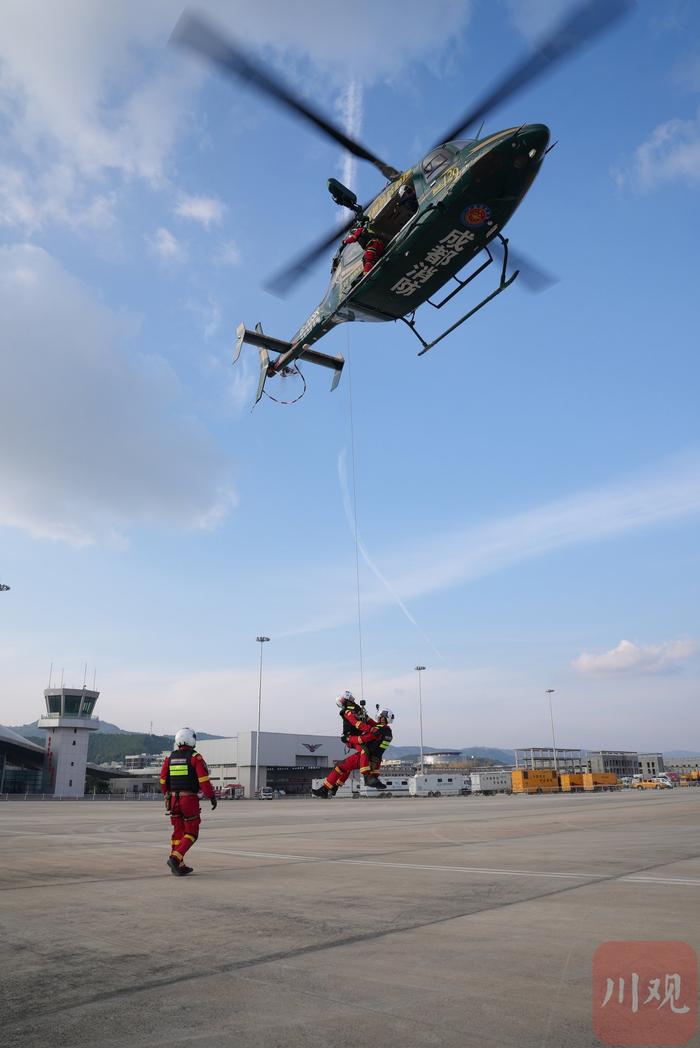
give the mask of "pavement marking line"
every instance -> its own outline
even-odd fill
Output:
[[[400,863],[375,860],[342,859],[327,857],[246,851],[239,849],[217,849],[203,845],[199,851],[243,857],[263,858],[309,862],[356,865],[444,872],[486,874],[500,876],[530,877],[574,880],[587,879],[591,880],[610,879],[611,874],[596,873],[589,871],[571,872],[528,870],[512,870],[500,868]],[[671,878],[647,877],[640,875],[621,875],[616,878],[621,881],[633,883],[700,885],[700,878]]]

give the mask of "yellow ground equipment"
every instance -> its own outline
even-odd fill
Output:
[[[512,785],[514,793],[538,794],[560,792],[559,778],[554,769],[545,768],[543,769],[514,769],[512,773]]]
[[[616,774],[609,772],[594,772],[582,774],[584,791],[599,791],[620,789],[620,784]]]

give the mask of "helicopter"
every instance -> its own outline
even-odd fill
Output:
[[[186,47],[310,123],[356,157],[372,163],[384,177],[385,185],[368,204],[359,204],[356,195],[334,177],[327,180],[333,202],[353,212],[348,222],[323,237],[270,280],[268,289],[285,293],[330,247],[342,238],[332,262],[330,283],[322,301],[288,341],[267,335],[259,322],[252,330],[240,323],[233,360],[235,365],[245,343],[258,348],[261,359],[255,404],[262,398],[268,377],[298,373],[301,360],[333,370],[332,391],[338,386],[344,363],[343,356],[326,354],[312,347],[337,325],[353,321],[403,322],[420,343],[419,355],[426,353],[506,289],[520,276],[523,284],[537,291],[554,281],[532,263],[515,255],[502,231],[526,195],[550,149],[550,130],[542,123],[528,123],[469,139],[460,137],[499,105],[558,63],[600,35],[632,7],[633,0],[584,0],[438,140],[421,161],[404,170],[397,170],[350,137],[197,14],[184,12],[172,33],[171,42]],[[422,337],[416,325],[416,312],[424,303],[440,310],[496,260],[500,275],[495,289],[432,340]],[[463,277],[457,276],[481,255],[476,268]],[[438,301],[434,299],[449,282],[453,282]],[[509,273],[509,261],[518,265]]]

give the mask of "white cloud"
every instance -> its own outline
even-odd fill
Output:
[[[0,424],[0,525],[19,527],[34,536],[63,540],[78,545],[100,541],[118,543],[129,528],[146,525],[207,529],[218,522],[234,502],[228,462],[221,456],[185,401],[178,380],[166,362],[158,357],[129,362],[124,322],[92,299],[90,291],[40,248],[20,245],[0,249],[0,388],[4,391]]]
[[[163,259],[167,261],[177,262],[184,260],[185,254],[184,248],[180,244],[171,232],[162,226],[153,234],[148,238],[148,242],[152,250]]]
[[[695,184],[700,183],[700,115],[692,120],[673,119],[656,127],[648,140],[636,150],[636,170],[642,189],[651,189],[664,182],[680,180]]]
[[[700,185],[700,111],[695,118],[689,119],[674,118],[658,125],[651,133],[647,140],[636,149],[633,163],[629,171],[613,173],[619,187],[630,183],[643,192],[649,192],[664,184],[679,182],[694,186]]]
[[[187,308],[201,319],[203,332],[205,339],[211,339],[220,332],[222,320],[222,312],[221,305],[215,297],[210,294],[207,298],[206,302],[187,302]]]
[[[466,585],[475,580],[559,549],[611,539],[632,532],[700,515],[700,457],[694,452],[649,473],[599,489],[584,491],[525,511],[467,528],[457,526],[436,534],[419,536],[400,544],[394,541],[386,552],[377,551],[373,558],[386,584],[367,589],[362,599],[365,610],[384,606],[398,595],[403,602],[452,588]],[[333,565],[313,566],[307,567],[308,580],[317,577],[317,597],[314,616],[285,630],[289,635],[324,629],[349,622],[356,613],[345,582],[337,578]],[[328,607],[323,594],[333,593],[333,607]]]
[[[627,674],[655,674],[673,671],[678,668],[679,664],[693,656],[698,650],[698,644],[695,640],[686,638],[657,644],[639,645],[627,640],[621,640],[617,647],[601,654],[583,653],[572,662],[573,668],[582,674],[592,676],[609,676]]]
[[[11,165],[0,165],[0,225],[18,228],[30,235],[52,221],[78,231],[94,232],[106,230],[115,224],[116,195],[112,191],[92,193],[83,180],[76,177],[75,172],[64,164],[58,163],[31,177],[19,167]]]
[[[460,529],[432,538],[426,537],[411,551],[403,550],[384,565],[385,574],[400,581],[398,588],[403,596],[435,591],[466,582],[505,567],[567,546],[600,540],[700,513],[700,458],[694,455],[656,473],[595,490],[584,491],[559,500],[466,530]]]
[[[362,84],[354,77],[349,83],[345,92],[340,95],[336,103],[336,108],[341,118],[341,125],[346,134],[351,138],[359,139],[361,134],[363,111],[363,97]],[[355,181],[357,168],[357,158],[348,152],[343,152],[340,164],[340,181],[349,188],[353,189]],[[340,208],[343,221],[347,221],[347,212],[346,208]]]
[[[142,179],[155,188],[169,187],[171,159],[183,129],[192,127],[192,95],[208,74],[204,64],[166,44],[180,12],[169,0],[151,0],[145,5],[96,3],[92,0],[64,0],[59,4],[47,4],[40,0],[5,0],[0,48],[0,103],[5,161],[21,175],[19,185],[6,175],[0,194],[1,220],[30,233],[50,222],[99,228],[114,211],[114,197],[128,180]],[[319,91],[329,97],[351,77],[360,77],[365,85],[398,73],[408,63],[428,59],[450,47],[469,21],[471,0],[434,0],[429,20],[420,4],[407,4],[398,13],[394,0],[356,0],[352,18],[363,27],[360,47],[355,33],[337,31],[348,20],[347,6],[339,0],[307,0],[302,6],[281,0],[261,0],[252,6],[244,0],[202,0],[198,7],[265,62],[277,60],[283,77],[296,83],[297,90]],[[220,220],[222,204],[214,198],[191,198],[181,201],[182,215],[209,225]],[[70,186],[45,175],[58,167],[63,170]],[[231,89],[250,99],[253,93],[236,84]]]
[[[219,223],[222,219],[226,208],[218,198],[202,196],[181,196],[175,208],[175,212],[177,216],[191,219],[200,223],[207,229],[213,223]]]
[[[528,42],[533,43],[560,21],[574,5],[570,0],[507,0],[507,7],[512,22],[515,27]]]
[[[239,265],[241,261],[241,255],[238,247],[233,240],[229,240],[221,245],[217,257],[220,264],[234,266]]]

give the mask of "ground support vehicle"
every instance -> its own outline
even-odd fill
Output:
[[[562,773],[560,776],[560,784],[562,792],[582,792],[584,788],[583,781],[583,773]]]
[[[616,790],[621,788],[617,775],[611,772],[595,772],[591,773],[584,773],[583,778],[583,785],[584,791],[593,792]]]
[[[417,774],[409,779],[409,792],[410,796],[427,797],[454,796],[463,795],[465,791],[465,776],[461,774],[445,772],[434,774]]]
[[[508,794],[512,793],[512,787],[511,772],[506,769],[485,769],[470,773],[471,794],[480,794],[486,796],[494,795],[498,793]]]
[[[512,788],[514,793],[542,794],[560,792],[559,776],[554,769],[545,768],[541,769],[523,768],[517,768],[512,771]]]
[[[634,784],[634,788],[644,790],[654,789],[656,790],[672,788],[668,782],[664,782],[657,778],[652,779],[642,779]]]
[[[384,790],[378,790],[375,788],[369,787],[362,783],[359,788],[359,797],[385,798],[395,796],[409,796],[409,777],[388,777],[382,776],[382,781],[388,787]]]

